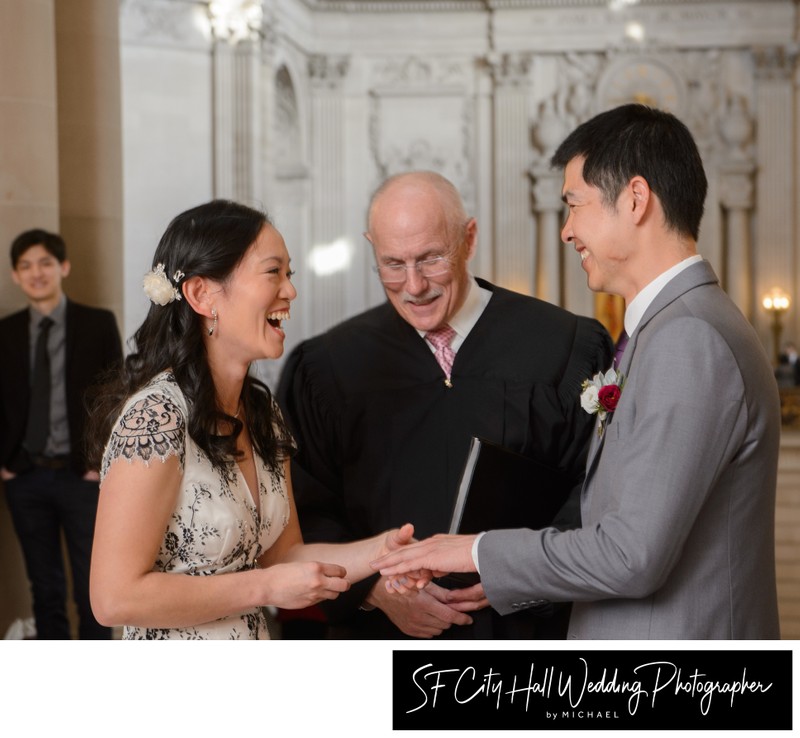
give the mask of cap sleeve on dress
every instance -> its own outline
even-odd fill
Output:
[[[183,408],[166,393],[155,388],[145,394],[132,398],[123,410],[112,432],[104,454],[101,472],[101,479],[105,476],[111,464],[118,459],[124,458],[130,463],[137,459],[147,465],[155,458],[163,462],[171,455],[177,456],[182,470],[184,465],[186,423]]]

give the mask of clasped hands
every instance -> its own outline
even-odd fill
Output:
[[[438,534],[424,540],[410,542],[386,553],[376,560],[371,562],[370,566],[384,577],[386,590],[391,593],[413,594],[424,588],[435,578],[450,573],[469,573],[477,571],[472,555],[472,550],[476,535],[460,535]]]
[[[385,548],[370,565],[373,570],[382,570],[380,579],[376,582],[365,602],[369,605],[380,608],[390,621],[406,635],[425,638],[433,637],[454,626],[465,626],[473,623],[470,613],[490,606],[481,583],[454,589],[446,588],[431,580],[441,574],[459,571],[476,571],[470,554],[474,536],[435,536],[434,538],[419,542],[410,537],[401,542],[396,537],[388,552]],[[429,559],[428,554],[442,543],[444,558]],[[457,548],[461,550],[461,554],[453,555]],[[385,576],[390,570],[398,573]]]

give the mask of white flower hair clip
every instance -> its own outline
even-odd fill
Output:
[[[143,283],[143,289],[145,293],[154,304],[165,305],[176,300],[181,300],[182,296],[178,290],[172,283],[165,272],[165,268],[163,263],[159,263],[155,268],[150,271],[144,276]],[[185,275],[181,270],[176,270],[172,278],[175,283],[179,283]]]

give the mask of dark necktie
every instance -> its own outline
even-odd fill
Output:
[[[48,317],[44,317],[39,324],[39,331],[35,348],[34,366],[25,443],[27,450],[34,455],[41,455],[44,451],[48,439],[50,428],[50,407],[51,383],[50,358],[47,345],[49,333],[54,321]]]
[[[617,369],[621,362],[622,357],[628,342],[629,338],[628,334],[623,330],[617,341],[615,348],[614,361],[614,368]]]

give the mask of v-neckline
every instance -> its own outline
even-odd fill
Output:
[[[261,509],[260,488],[261,483],[258,466],[255,455],[253,451],[252,444],[249,444],[250,448],[250,458],[252,462],[255,476],[255,491],[251,488],[244,470],[238,460],[236,463],[238,475],[245,492],[247,494],[250,505],[254,508],[256,514],[256,518],[260,520]]]

